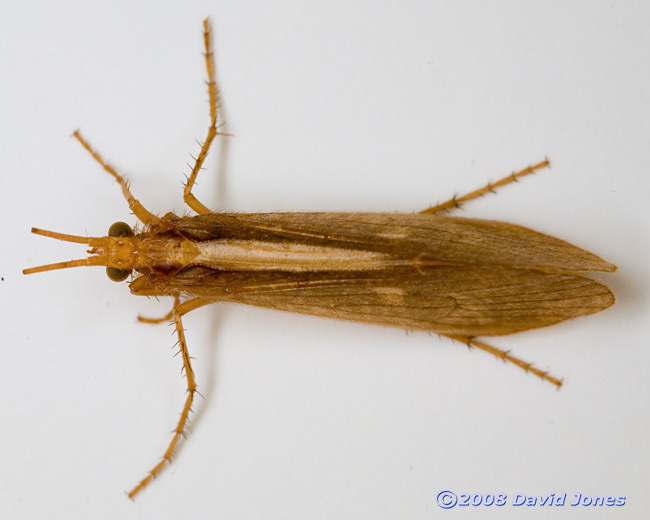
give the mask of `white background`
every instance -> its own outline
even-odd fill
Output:
[[[643,1],[334,1],[46,2],[41,0],[0,6],[1,277],[2,337],[0,356],[0,518],[427,519],[465,515],[477,518],[641,518],[648,513],[649,305],[650,9]],[[187,315],[184,323],[201,392],[192,430],[173,463],[133,504],[123,495],[161,457],[185,398],[170,327],[137,324],[136,314],[166,314],[170,304],[130,296],[127,285],[111,283],[101,268],[60,271],[23,277],[22,268],[85,256],[82,247],[29,234],[31,225],[74,234],[102,235],[116,219],[134,223],[116,185],[69,135],[77,128],[132,182],[132,190],[152,212],[183,211],[181,181],[208,125],[200,21],[208,15],[213,19],[218,75],[230,139],[215,147],[196,193],[210,207],[242,211],[305,210],[416,211],[549,156],[553,168],[466,206],[463,215],[508,220],[566,239],[620,266],[618,273],[601,277],[615,291],[619,303],[602,314],[490,342],[566,380],[560,391],[521,370],[436,336],[216,304]],[[444,511],[436,505],[436,494],[446,489],[459,493],[485,493],[568,494],[565,508],[483,507]],[[570,508],[573,493],[627,497],[624,508]]]

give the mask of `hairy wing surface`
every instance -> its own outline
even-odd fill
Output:
[[[264,241],[290,241],[308,245],[358,249],[388,254],[397,259],[411,259],[432,265],[450,264],[491,265],[541,269],[548,272],[614,271],[616,267],[597,256],[560,239],[509,223],[483,220],[422,214],[361,213],[215,213],[183,218],[181,228],[185,236],[198,241],[225,238]]]
[[[500,335],[546,326],[572,318],[597,312],[614,304],[614,297],[609,289],[599,282],[583,276],[544,273],[540,271],[502,267],[442,267],[422,270],[402,269],[352,274],[345,272],[306,273],[221,271],[199,267],[190,268],[173,279],[173,288],[188,296],[212,298],[216,301],[228,301],[292,312],[338,319],[469,336]],[[147,294],[147,287],[155,287],[155,279],[140,276],[133,284],[143,280],[133,291]]]

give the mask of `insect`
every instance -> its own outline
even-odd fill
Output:
[[[614,296],[606,286],[584,274],[591,271],[614,272],[616,267],[595,255],[559,239],[509,223],[447,216],[442,213],[549,165],[548,159],[468,194],[413,214],[377,213],[212,213],[191,191],[214,138],[221,133],[217,124],[219,93],[216,85],[210,23],[206,18],[203,28],[210,108],[210,128],[184,188],[184,199],[196,216],[156,215],[147,210],[132,194],[125,179],[102,158],[77,130],[73,136],[118,183],[130,208],[144,227],[135,231],[122,221],[112,225],[106,237],[84,237],[33,228],[35,234],[90,246],[88,258],[24,269],[25,274],[82,266],[105,266],[110,279],[121,282],[132,276],[128,288],[135,295],[173,297],[173,309],[161,319],[138,318],[151,323],[174,321],[187,385],[187,397],[170,443],[162,458],[128,494],[132,499],[158,475],[170,459],[185,429],[197,388],[181,318],[192,310],[214,302],[234,302],[323,317],[434,332],[481,349],[518,366],[559,387],[562,381],[503,351],[479,341],[475,337],[504,335],[541,327],[601,311],[614,304]]]

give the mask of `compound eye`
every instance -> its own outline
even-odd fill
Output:
[[[111,267],[107,267],[106,272],[109,279],[115,282],[121,282],[125,280],[130,276],[131,272],[130,270],[125,270],[117,268]]]
[[[133,232],[130,226],[123,222],[114,222],[110,227],[108,232],[108,236],[112,237],[129,236],[133,236]]]

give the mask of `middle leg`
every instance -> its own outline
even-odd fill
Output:
[[[205,51],[204,55],[205,59],[208,76],[208,86],[210,110],[210,124],[206,138],[196,159],[195,164],[184,188],[184,200],[189,207],[199,214],[207,214],[212,211],[199,201],[192,192],[197,176],[204,162],[214,138],[220,133],[217,130],[217,111],[219,103],[219,93],[215,78],[215,68],[212,44],[211,28],[209,19],[205,19],[203,23],[204,31],[203,30]]]
[[[182,323],[182,316],[187,313],[202,306],[214,302],[214,299],[202,298],[195,298],[177,306],[173,311],[173,318],[178,338],[178,342],[183,364],[183,368],[187,382],[187,396],[178,422],[173,432],[172,438],[162,458],[149,472],[127,495],[132,499],[162,471],[166,463],[170,462],[174,451],[187,426],[188,420],[192,407],[194,396],[197,392],[197,387],[193,370],[191,364],[191,360],[187,346]]]

